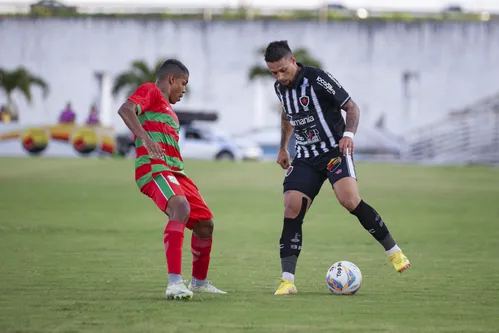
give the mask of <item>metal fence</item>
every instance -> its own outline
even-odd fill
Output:
[[[442,120],[409,133],[407,140],[408,144],[403,155],[404,160],[416,162],[438,164],[499,164],[499,94],[452,114]]]

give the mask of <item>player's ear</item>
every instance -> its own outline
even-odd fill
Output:
[[[176,74],[170,74],[168,77],[168,82],[171,86],[174,82],[176,78],[175,75]]]

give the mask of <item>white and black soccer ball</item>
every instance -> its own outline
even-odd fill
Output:
[[[362,284],[362,274],[360,270],[356,265],[351,262],[347,261],[340,261],[333,264],[328,270],[326,276],[326,280],[328,288],[331,292],[337,295],[352,295],[356,293],[360,288]]]

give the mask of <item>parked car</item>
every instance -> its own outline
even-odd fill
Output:
[[[232,160],[260,160],[263,156],[263,149],[256,143],[249,140],[238,140],[219,130],[214,127],[197,125],[185,125],[180,127],[179,138],[179,143],[181,154],[184,159]],[[129,154],[134,147],[133,136],[130,132],[116,136],[116,149],[117,153],[124,156]]]
[[[190,125],[188,126],[182,126],[180,130],[180,136],[179,143],[181,151],[183,157],[189,159],[244,160],[261,160],[263,152],[259,145],[249,140],[237,140],[217,128],[209,126]]]

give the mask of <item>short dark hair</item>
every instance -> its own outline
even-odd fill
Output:
[[[189,72],[187,68],[181,61],[174,59],[167,59],[162,65],[159,69],[157,75],[157,80],[161,80],[168,76],[168,75],[173,74],[180,76],[180,75],[184,75],[188,76]]]
[[[265,61],[268,62],[276,62],[287,56],[292,56],[292,52],[288,44],[287,40],[282,40],[280,41],[274,41],[270,43],[267,47],[265,51]]]

